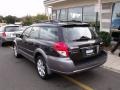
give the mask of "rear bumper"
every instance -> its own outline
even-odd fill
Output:
[[[2,38],[2,42],[4,43],[5,42],[10,42],[14,41],[15,38]]]
[[[91,58],[87,59],[87,61],[85,62],[81,62],[80,60],[80,63],[76,65],[70,58],[59,58],[48,56],[48,65],[51,70],[57,72],[69,75],[70,74],[78,73],[79,72],[94,68],[102,65],[106,62],[107,58],[107,54],[108,53],[104,52],[102,53],[98,56]]]

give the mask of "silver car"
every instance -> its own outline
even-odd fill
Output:
[[[4,43],[8,42],[12,42],[16,36],[15,33],[19,31],[19,25],[15,25],[11,24],[12,25],[8,25],[0,27],[0,43],[3,47]]]
[[[18,35],[22,34],[24,30],[28,28],[30,26],[21,26],[20,25],[19,30],[15,31],[13,35],[17,37],[17,35]]]

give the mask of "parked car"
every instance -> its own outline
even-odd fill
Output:
[[[14,53],[15,57],[20,57],[20,55],[22,55],[37,65],[36,66],[39,75],[42,79],[46,79],[52,72],[56,72],[69,75],[69,74],[73,74],[100,66],[106,62],[107,55],[105,51],[102,48],[102,42],[94,30],[92,30],[90,29],[88,24],[82,23],[57,23],[50,22],[48,23],[44,23],[36,24],[32,25],[25,30],[19,37],[14,40]]]
[[[119,40],[120,32],[120,19],[114,19],[112,22],[112,28],[111,26],[112,32],[112,37],[114,41],[118,41]]]
[[[20,26],[18,31],[15,31],[14,34],[16,36],[23,33],[24,30],[28,27],[30,26]]]
[[[19,26],[17,25],[8,25],[0,27],[0,44],[2,45],[7,42],[12,42],[16,36],[15,37],[14,33],[19,30]]]

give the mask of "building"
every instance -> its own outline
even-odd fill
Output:
[[[7,25],[5,24],[7,23],[0,23],[0,27],[3,26]]]
[[[15,25],[18,25],[22,26],[22,22],[15,22]]]
[[[120,0],[45,0],[44,3],[46,8],[49,7],[53,8],[52,9],[52,18],[53,20],[68,21],[74,20],[78,21],[79,19],[79,21],[88,22],[92,24],[100,23],[99,24],[101,32],[102,31],[112,32],[111,31],[112,21],[113,21],[118,18],[120,18]]]

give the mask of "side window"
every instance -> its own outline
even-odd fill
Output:
[[[29,38],[36,39],[40,38],[39,37],[39,33],[40,27],[33,27],[30,33],[30,34]]]
[[[29,35],[31,31],[32,27],[27,28],[23,33],[24,38],[25,37],[29,37]]]
[[[54,41],[58,41],[58,28],[56,27],[41,27],[40,30],[40,38],[46,40]]]

